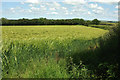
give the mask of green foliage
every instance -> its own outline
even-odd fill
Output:
[[[10,20],[5,18],[1,18],[2,24],[3,25],[86,25],[86,26],[91,24],[91,22],[92,21],[86,21],[83,19],[76,18],[72,19],[55,19],[57,20],[53,19],[40,18],[38,19],[24,19],[26,18],[15,20]],[[94,19],[92,22],[94,24],[99,24],[100,20],[99,22],[97,19]]]
[[[92,24],[98,25],[99,23],[100,25],[100,21],[96,19],[94,19],[93,21],[92,19]]]
[[[0,21],[2,21],[2,24],[8,24],[8,19],[5,18],[1,18]]]
[[[113,25],[109,26],[111,25],[90,25],[91,27],[103,29],[107,30],[111,30],[114,26]]]
[[[118,79],[118,76],[120,80],[120,75],[119,77],[120,71],[120,56],[119,51],[120,45],[119,47],[120,41],[119,43],[120,39],[120,34],[119,36],[120,30],[120,23],[114,27],[110,30],[108,34],[107,34],[103,37],[101,38],[99,42],[100,46],[99,52],[100,56],[99,54],[102,63],[105,62],[109,64],[110,65],[114,65],[115,67],[113,73],[114,71],[115,77],[117,77]]]
[[[93,23],[91,21],[87,20],[84,25],[87,26],[91,25]]]

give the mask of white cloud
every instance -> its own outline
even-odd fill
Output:
[[[87,2],[84,0],[64,0],[63,2],[67,4],[75,5],[80,4],[85,4]]]
[[[77,10],[81,12],[86,12],[86,9],[81,9],[83,8]]]
[[[84,4],[90,2],[95,2],[106,3],[110,3],[119,2],[120,0],[64,0],[63,2],[67,4],[75,5],[78,4]]]
[[[51,7],[52,9],[50,10],[55,10],[52,8],[59,9],[60,9],[61,5],[57,2],[47,2],[43,4],[50,9]]]
[[[38,11],[40,10],[40,8],[32,7],[31,6],[31,10]]]
[[[93,10],[92,9],[93,13],[98,14],[104,14],[104,12],[100,10]]]
[[[98,7],[97,9],[101,10],[105,10],[101,7]]]
[[[54,3],[51,5],[56,6],[60,6],[60,4],[56,2],[52,2]]]
[[[44,8],[46,7],[42,5],[40,7]]]
[[[29,3],[38,4],[39,2],[39,0],[26,0],[25,2]]]
[[[118,13],[118,11],[114,11],[114,13]]]
[[[10,8],[10,11],[13,13],[18,13],[28,11],[20,7],[16,7],[14,8]]]
[[[65,15],[72,15],[74,13],[70,12],[65,12]]]
[[[42,10],[47,10],[46,6],[41,5],[40,8]]]
[[[53,11],[57,9],[53,8],[50,8],[50,10],[54,10]]]
[[[10,10],[14,10],[14,8],[10,8]]]
[[[52,14],[57,15],[59,13],[57,12],[49,12],[46,14]]]
[[[67,10],[67,8],[66,7],[62,7],[62,9]]]
[[[119,2],[120,0],[89,0],[89,2],[95,2],[108,3],[115,2]]]
[[[10,8],[10,11],[14,13],[15,13],[15,8]]]
[[[46,1],[45,5],[50,6],[51,4],[47,2]]]
[[[101,10],[101,11],[105,9],[104,8],[100,6],[97,5],[99,4],[90,4],[90,6],[89,7],[94,9]]]
[[[38,11],[42,10],[46,10],[46,7],[42,6],[38,7],[40,8],[36,7],[31,7],[31,10]]]
[[[90,8],[97,8],[99,6],[96,4],[90,4]]]
[[[89,16],[90,14],[92,13],[88,11]]]
[[[87,8],[83,5],[80,5],[72,7],[72,12],[76,13],[77,11],[80,15],[80,13],[83,13],[87,11],[88,12]]]
[[[33,7],[33,4],[29,4],[30,7]]]
[[[118,5],[114,7],[117,9],[120,9],[120,5]]]
[[[56,12],[51,12],[51,14],[59,14]]]
[[[117,6],[114,8],[118,8],[118,4]]]

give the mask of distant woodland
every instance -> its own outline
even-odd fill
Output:
[[[100,21],[97,19],[91,20],[93,21],[81,19],[77,18],[71,19],[48,19],[44,18],[34,19],[24,19],[26,18],[15,20],[10,20],[5,18],[1,18],[0,20],[2,21],[2,25],[83,25],[87,26],[91,24],[98,25],[100,24]]]

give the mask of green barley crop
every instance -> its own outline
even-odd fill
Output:
[[[105,30],[94,28],[83,26],[59,26],[55,25],[57,26],[3,26],[2,32],[3,44],[2,52],[3,68],[3,72],[2,74],[4,78],[67,78],[74,77],[76,76],[71,74],[76,74],[77,74],[80,79],[81,76],[85,77],[87,74],[88,73],[83,74],[79,73],[74,73],[77,71],[72,70],[69,70],[67,64],[68,66],[68,60],[72,55],[76,55],[77,57],[77,54],[89,49],[90,46],[95,46],[96,44],[95,39],[98,38],[108,32],[109,31]],[[85,67],[81,70],[87,70]],[[73,72],[71,73],[70,71],[71,71]]]

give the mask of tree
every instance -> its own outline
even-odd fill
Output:
[[[8,19],[4,18],[1,18],[2,24],[3,24],[7,25],[8,23]]]
[[[92,19],[92,24],[99,25],[100,23],[100,21],[96,19],[94,19],[93,21]]]
[[[47,23],[47,19],[45,18],[39,18],[38,21],[40,25],[45,25]]]
[[[72,19],[72,21],[74,22],[72,23],[76,25],[80,23],[79,20],[81,19],[77,18]]]
[[[84,25],[85,23],[84,19],[80,19],[79,22],[80,25]]]
[[[26,18],[15,20],[10,20],[5,18],[1,18],[0,20],[2,21],[2,25],[86,25],[87,26],[91,24],[92,23],[92,24],[96,24],[96,25],[100,23],[100,21],[99,21],[96,19],[95,19],[91,22],[92,21],[86,21],[83,19],[76,18],[72,19],[49,19],[45,18],[33,19],[24,19]]]
[[[84,22],[86,23],[83,25],[88,26],[91,24],[91,23],[92,22],[88,20]]]

